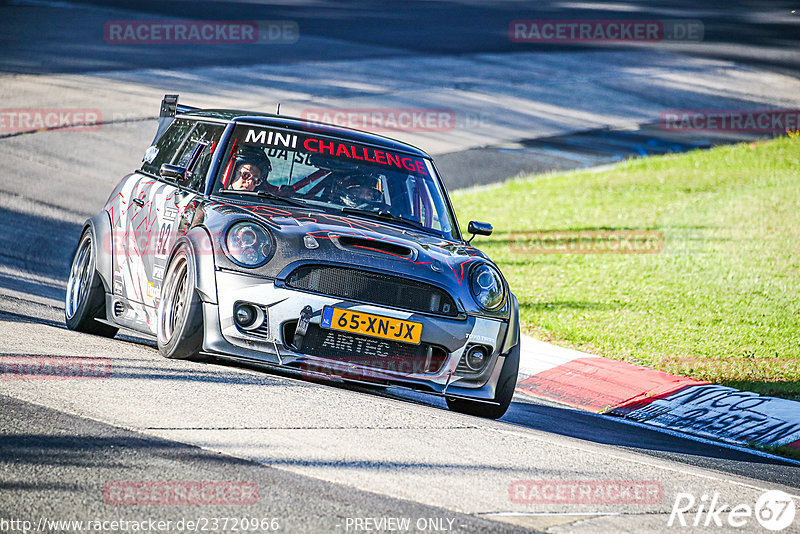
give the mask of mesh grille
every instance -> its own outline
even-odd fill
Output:
[[[289,275],[286,282],[288,286],[334,297],[365,302],[384,306],[449,316],[457,316],[457,310],[453,298],[438,287],[415,281],[372,272],[331,266],[306,265],[298,268]]]

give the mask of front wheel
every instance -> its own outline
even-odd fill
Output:
[[[98,319],[106,319],[105,300],[105,292],[103,284],[96,271],[96,250],[91,229],[87,228],[82,234],[72,262],[66,288],[65,309],[65,321],[69,329],[113,338],[119,330],[115,327],[99,322]]]
[[[193,265],[189,262],[191,257],[186,248],[182,247],[173,256],[164,279],[157,315],[157,341],[159,350],[163,357],[174,359],[191,359],[197,357],[202,347],[204,330],[203,326],[202,303],[195,289],[196,285]]]
[[[504,415],[509,407],[512,400],[516,385],[518,375],[520,354],[520,348],[519,343],[510,350],[506,356],[498,382],[494,399],[498,404],[491,404],[457,398],[446,398],[448,408],[453,411],[470,415],[492,419],[498,419]]]

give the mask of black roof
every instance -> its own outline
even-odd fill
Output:
[[[286,116],[237,110],[215,109],[196,109],[180,115],[188,117],[201,117],[227,121],[252,123],[277,128],[283,128],[315,134],[347,139],[362,144],[375,146],[420,157],[431,158],[427,153],[412,145],[390,138],[362,131],[314,121]]]

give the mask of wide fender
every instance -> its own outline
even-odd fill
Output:
[[[509,301],[510,307],[510,314],[508,327],[502,349],[501,353],[506,354],[510,349],[519,344],[520,340],[519,307],[516,296],[512,293],[510,293]]]
[[[170,254],[167,266],[171,263],[173,257],[178,249],[183,246],[187,248],[191,257],[190,268],[194,269],[196,284],[196,289],[202,301],[211,304],[218,304],[217,295],[213,241],[207,229],[198,225],[177,239]]]
[[[107,212],[104,211],[87,220],[84,224],[84,230],[89,229],[92,234],[93,243],[95,244],[95,269],[99,276],[102,282],[106,293],[111,293],[113,281],[113,256],[115,243],[110,218]]]

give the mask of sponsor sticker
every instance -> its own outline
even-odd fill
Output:
[[[301,149],[308,153],[317,154],[376,164],[403,171],[428,175],[428,170],[424,161],[418,158],[371,147],[313,136],[303,136],[263,129],[249,129],[245,135],[244,143],[257,144],[296,150]]]

